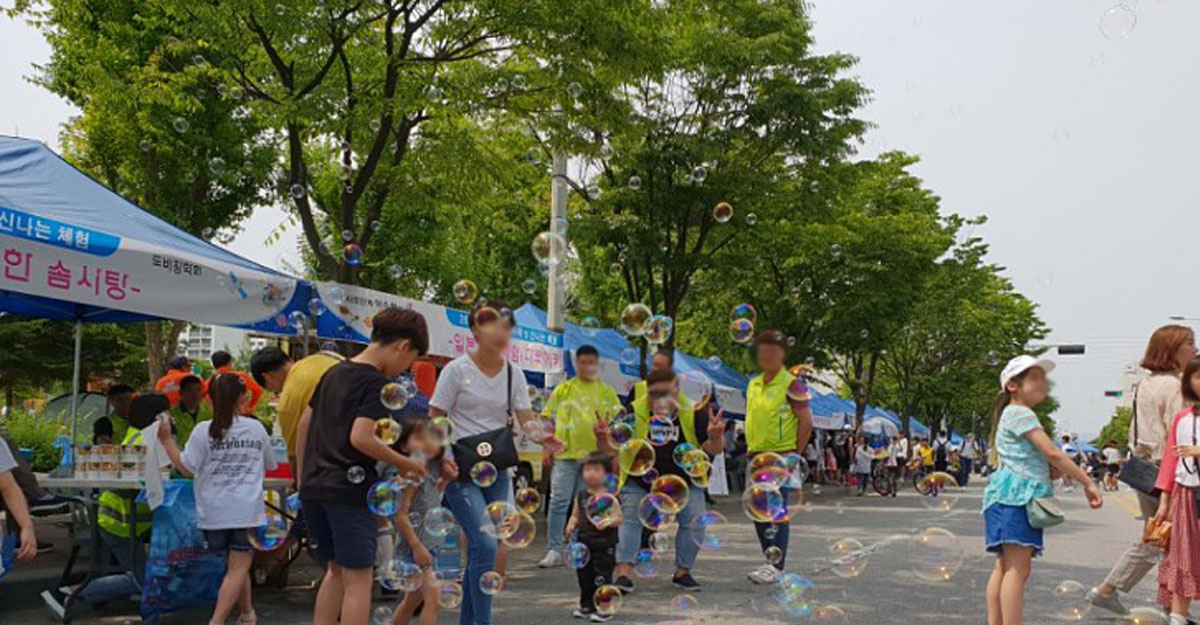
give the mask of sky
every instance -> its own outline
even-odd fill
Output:
[[[1171,315],[1200,317],[1200,291],[1187,288],[1186,251],[1200,227],[1194,172],[1200,171],[1200,83],[1194,79],[1194,60],[1200,56],[1194,25],[1200,22],[1200,3],[1183,0],[1121,0],[1125,9],[1112,0],[815,0],[811,2],[817,53],[844,52],[860,59],[853,72],[874,94],[861,116],[875,124],[862,147],[865,155],[898,148],[922,157],[915,171],[942,199],[943,210],[969,216],[986,214],[989,222],[973,232],[991,245],[990,260],[1004,267],[1018,289],[1039,304],[1042,317],[1053,330],[1048,343],[1085,343],[1087,355],[1059,357],[1054,375],[1060,428],[1090,438],[1106,423],[1115,405],[1102,392],[1115,388],[1124,368],[1137,360],[1150,333]],[[37,138],[56,148],[59,125],[73,112],[67,104],[25,80],[50,53],[46,42],[28,25],[0,16],[0,133]],[[277,208],[258,209],[229,248],[272,267],[296,258],[294,229],[270,247],[263,240],[283,219]]]

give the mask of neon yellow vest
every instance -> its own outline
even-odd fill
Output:
[[[680,393],[678,397],[679,409],[678,413],[679,427],[683,430],[684,440],[697,447],[701,447],[695,433],[694,410],[692,406],[692,402]],[[647,394],[643,393],[636,398],[632,404],[636,418],[633,439],[646,440],[648,436],[650,415]],[[622,451],[619,455],[619,484],[622,488],[626,480],[633,456]]]
[[[128,523],[131,513],[129,500],[113,491],[104,491],[98,499],[98,525],[107,532],[122,538],[128,538],[130,534]],[[147,503],[133,503],[133,520],[135,524],[137,536],[143,536],[151,530],[152,524],[152,511]],[[129,427],[122,441],[121,445],[143,445],[141,431],[136,428]]]
[[[764,384],[764,378],[761,374],[752,379],[747,389],[747,403],[745,432],[748,451],[752,453],[761,452],[775,452],[793,450],[797,445],[798,421],[788,401],[787,390],[795,377],[785,369],[781,369],[770,383]]]

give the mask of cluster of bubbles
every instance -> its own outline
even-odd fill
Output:
[[[749,477],[742,499],[743,511],[752,521],[764,523],[788,523],[803,507],[801,489],[809,474],[809,466],[801,455],[794,453],[781,454],[764,453],[756,456],[750,461],[747,470]]]
[[[755,323],[757,319],[757,311],[751,304],[743,303],[734,306],[730,312],[730,324],[729,328],[730,336],[734,343],[748,345],[754,338]]]

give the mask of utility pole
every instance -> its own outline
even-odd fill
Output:
[[[548,277],[547,327],[550,331],[561,333],[564,329],[563,292],[563,276],[567,260],[566,246],[551,244]],[[566,241],[566,223],[567,199],[569,190],[567,179],[567,157],[559,151],[555,151],[552,158],[552,188],[550,222],[550,232],[556,236],[556,240]]]

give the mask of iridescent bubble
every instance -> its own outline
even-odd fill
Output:
[[[567,86],[567,91],[569,95],[573,98],[577,99],[582,96],[584,90],[581,84],[577,82],[570,82]]]
[[[400,491],[392,481],[379,481],[368,490],[366,501],[368,509],[377,516],[388,517],[394,516],[400,504]]]
[[[619,482],[619,478],[615,475],[610,473],[605,476],[604,483],[605,491],[611,494],[617,494],[620,485]]]
[[[457,523],[451,511],[444,507],[439,506],[431,509],[425,514],[422,520],[421,526],[423,530],[437,537],[443,537],[457,530]]]
[[[924,529],[909,539],[907,560],[914,574],[921,579],[928,581],[946,581],[953,577],[961,568],[964,558],[963,548],[957,537],[950,531],[939,527],[930,527]]]
[[[372,625],[388,625],[393,622],[394,612],[392,608],[388,606],[378,606],[373,610],[372,617]],[[276,5],[277,13],[282,7],[282,5]]]
[[[623,273],[624,267],[620,262],[612,262],[609,267],[610,274],[615,276],[619,276]]]
[[[207,227],[202,230],[201,235],[205,238],[211,238],[215,232],[213,228]]]
[[[603,616],[610,616],[616,614],[620,609],[622,605],[623,599],[622,591],[615,585],[603,585],[596,589],[593,597],[595,609],[597,613]]]
[[[700,532],[696,539],[697,545],[701,551],[711,552],[720,550],[724,541],[724,534],[727,524],[726,518],[721,512],[714,510],[708,510],[698,515],[695,523]]]
[[[142,139],[139,143],[139,147],[142,151],[147,152],[153,147],[153,143],[148,139]]]
[[[674,612],[690,618],[697,609],[699,605],[698,600],[693,595],[687,594],[679,594],[674,597],[671,602],[671,607]]]
[[[397,382],[391,382],[384,385],[380,392],[381,401],[385,408],[391,411],[397,411],[402,409],[406,405],[410,398],[409,390],[404,385]],[[396,437],[400,436],[397,429]],[[390,445],[395,442],[393,439],[392,443],[384,443]]]
[[[390,417],[385,417],[375,421],[374,432],[376,439],[386,446],[391,446],[399,439],[401,431],[401,427],[399,423]]]
[[[788,399],[795,402],[807,401],[811,400],[811,392],[808,386],[805,376],[796,375],[788,387],[787,392]]]
[[[1138,21],[1136,12],[1130,7],[1123,6],[1119,4],[1110,8],[1103,13],[1099,21],[1099,29],[1103,36],[1110,40],[1121,41],[1131,38]]]
[[[226,168],[226,161],[220,157],[213,157],[209,162],[209,171],[214,177],[218,177],[223,174]]]
[[[768,547],[764,551],[764,557],[767,563],[774,565],[779,564],[783,559],[783,551],[778,547],[773,545]]]
[[[730,325],[730,337],[735,343],[744,345],[749,343],[753,340],[754,332],[754,323],[747,319],[740,319],[733,321]]]
[[[178,133],[182,134],[187,132],[190,125],[187,119],[181,117],[177,117],[172,120],[172,126],[174,130]]]
[[[705,489],[709,487],[712,471],[712,464],[706,459],[693,464],[688,471],[692,484],[698,488]]]
[[[358,265],[361,261],[363,253],[361,247],[354,243],[347,243],[343,248],[343,260],[348,265],[354,266]]]
[[[640,356],[640,352],[636,347],[628,346],[621,350],[620,356],[623,363],[629,365],[637,364]]]
[[[670,317],[663,315],[654,315],[649,322],[645,336],[646,340],[652,344],[665,344],[672,334],[674,322]]]
[[[659,572],[659,568],[654,560],[655,552],[648,548],[639,550],[635,555],[634,562],[634,574],[643,579],[650,579],[656,577]]]
[[[312,317],[318,317],[325,313],[327,309],[322,299],[314,298],[310,299],[307,306],[309,313]]]
[[[447,610],[456,609],[462,604],[463,592],[461,587],[457,582],[451,581],[444,581],[439,584],[438,601],[439,606]]]
[[[1088,588],[1076,580],[1064,580],[1054,588],[1053,595],[1055,599],[1056,613],[1059,618],[1066,620],[1082,620],[1087,613],[1089,604],[1086,598]]]
[[[450,444],[453,429],[452,423],[448,417],[444,416],[432,418],[429,430],[438,446],[443,447]]]
[[[402,266],[398,264],[393,264],[389,266],[388,271],[389,276],[393,279],[399,279],[403,277],[404,271]]]
[[[714,383],[706,374],[699,370],[689,370],[678,377],[680,393],[690,402],[694,411],[708,404],[714,390]]]
[[[544,231],[535,236],[531,244],[531,250],[535,260],[539,261],[560,258],[564,257],[567,249],[566,239],[560,235],[548,231]]]
[[[752,226],[757,225],[757,217],[755,213],[748,213],[745,218],[746,224]]]
[[[799,453],[791,452],[783,455],[783,460],[788,472],[788,476],[787,487],[796,489],[800,488],[808,479],[810,468],[806,460]]]
[[[509,537],[502,539],[503,543],[513,549],[520,549],[529,546],[534,540],[536,536],[536,524],[532,516],[528,513],[524,511],[520,511],[518,515],[514,530]]]
[[[295,199],[299,199],[305,196],[305,189],[303,185],[297,184],[293,184],[290,189],[291,196]]]
[[[513,88],[517,90],[522,91],[526,89],[528,85],[528,82],[525,76],[520,74],[518,74],[513,76],[511,83]]]
[[[660,511],[669,514],[676,514],[683,510],[687,503],[691,491],[688,485],[680,476],[669,474],[660,476],[651,486],[650,493],[662,495],[664,499],[656,499],[655,503],[661,506]]]
[[[298,491],[288,496],[285,501],[284,510],[288,515],[295,516],[301,511],[301,501]]]
[[[649,308],[645,304],[639,303],[631,303],[625,307],[621,314],[620,321],[627,328],[630,335],[639,337],[645,335],[649,329],[649,324],[653,314]]]
[[[744,490],[742,497],[743,510],[750,519],[756,522],[773,522],[780,516],[786,514],[785,500],[779,489],[769,484],[761,484],[749,483]]]
[[[1133,625],[1168,625],[1169,619],[1166,614],[1156,608],[1144,606],[1130,608],[1128,618]]]
[[[620,505],[615,496],[607,491],[590,496],[586,501],[584,508],[584,515],[596,528],[602,530],[614,526],[619,521]]]
[[[948,511],[953,509],[963,494],[963,490],[958,484],[957,477],[945,472],[936,472],[925,476],[916,483],[916,490],[921,496],[921,502],[927,508],[933,510]]]
[[[522,291],[528,295],[534,294],[537,290],[537,282],[532,279],[526,279],[522,284]]]
[[[568,567],[577,570],[584,567],[590,559],[590,552],[588,548],[585,544],[577,542],[571,542],[566,548],[564,552],[564,558]]]
[[[593,316],[586,316],[580,322],[580,326],[584,335],[590,338],[595,337],[599,330],[600,325],[598,319]]]
[[[670,508],[671,504],[665,495],[654,493],[649,493],[640,500],[637,511],[639,520],[643,526],[652,531],[658,531],[674,521],[674,515],[662,511]]]
[[[454,296],[457,301],[463,304],[470,304],[474,302],[478,296],[478,288],[472,280],[463,279],[454,283],[452,290]]]
[[[481,575],[479,582],[480,591],[487,595],[492,596],[498,595],[503,586],[503,578],[497,571],[487,571]]]
[[[630,189],[635,191],[640,189],[642,185],[642,179],[638,176],[634,175],[629,177],[628,182],[628,186]]]
[[[757,311],[755,307],[748,303],[741,303],[732,307],[730,311],[730,320],[735,321],[741,319],[746,319],[752,322],[757,322]]]
[[[515,495],[515,500],[519,508],[528,513],[533,514],[539,509],[541,501],[541,495],[535,488],[526,487],[517,491]]]
[[[702,165],[694,167],[691,173],[691,179],[694,183],[701,184],[706,180],[708,173],[707,168]]]
[[[650,535],[649,544],[649,548],[657,554],[668,554],[674,546],[673,536],[665,531],[657,531]]]
[[[366,478],[366,470],[361,466],[355,465],[348,468],[346,473],[347,481],[353,484],[361,484]]]
[[[720,358],[716,356],[711,356],[706,360],[706,364],[709,369],[715,371],[720,370],[723,363]]]
[[[501,540],[511,537],[518,527],[520,511],[509,501],[499,500],[488,504],[485,509],[485,515],[481,529],[486,534]]]
[[[655,414],[649,418],[647,435],[647,439],[652,445],[659,446],[665,445],[675,440],[677,436],[676,429],[673,421],[670,416],[666,415]]]
[[[642,439],[633,439],[619,449],[619,460],[622,466],[627,467],[628,474],[635,476],[642,476],[654,466],[655,454],[653,447],[650,443]]]
[[[291,312],[288,316],[288,325],[300,331],[304,331],[308,324],[308,316],[303,312],[298,310]]]
[[[610,143],[605,143],[600,146],[599,151],[599,155],[604,159],[610,159],[614,154],[614,150]]]
[[[354,238],[354,234],[352,230],[347,229],[342,231],[340,235],[343,242],[351,242]]]
[[[811,618],[814,623],[826,625],[847,625],[848,621],[847,617],[843,609],[837,605],[829,604],[817,606],[813,613]]]
[[[268,508],[264,523],[256,527],[247,529],[247,537],[252,547],[259,551],[271,551],[280,547],[285,543],[290,530],[290,522],[282,515]]]
[[[608,438],[613,447],[620,448],[633,439],[635,428],[634,424],[622,421],[615,421],[609,425]]]
[[[493,463],[486,461],[479,461],[470,470],[469,474],[473,482],[481,488],[487,488],[494,484],[498,476],[498,471]]]
[[[845,538],[834,542],[829,548],[833,565],[832,570],[835,575],[844,578],[852,578],[860,575],[867,563],[867,555],[861,542],[852,538]]]
[[[688,454],[699,449],[694,445],[685,441],[676,445],[672,453],[672,458],[676,465],[685,470],[690,466],[689,462],[694,462],[694,458],[688,458]]]
[[[730,221],[734,214],[734,210],[731,204],[724,202],[720,202],[713,208],[713,218],[716,223],[720,224],[724,224]]]

